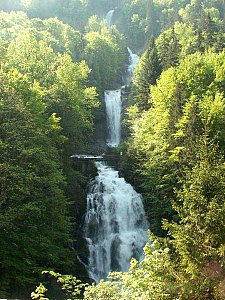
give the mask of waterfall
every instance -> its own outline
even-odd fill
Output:
[[[108,133],[107,145],[108,145],[112,147],[116,147],[118,146],[120,142],[121,132],[121,118],[122,108],[121,89],[117,90],[109,90],[105,91],[104,96],[104,97],[106,108],[107,121]],[[129,85],[135,68],[139,59],[139,56],[133,53],[132,52],[130,48],[127,48],[129,53],[129,63],[128,72],[127,85]]]
[[[106,90],[104,96],[106,108],[107,121],[108,131],[108,135],[107,144],[112,147],[116,147],[118,146],[120,142],[121,130],[121,115],[122,107],[121,94],[121,90],[117,90],[113,91]]]
[[[106,279],[109,272],[114,271],[127,271],[129,267],[131,258],[133,257],[140,261],[143,254],[143,247],[148,241],[148,233],[147,235],[148,223],[145,214],[141,196],[137,193],[131,185],[126,182],[124,178],[120,178],[118,172],[102,161],[95,163],[99,174],[89,184],[87,199],[87,211],[85,216],[84,229],[84,236],[87,242],[89,253],[88,265],[87,269],[90,277],[97,283],[102,279]],[[112,147],[116,147],[119,145],[121,136],[121,116],[122,108],[121,89],[116,90],[106,90],[104,94],[104,98],[106,109],[108,133],[107,144]],[[130,83],[133,72],[139,57],[128,48],[130,59],[130,64],[128,69],[129,83]],[[110,10],[105,17],[109,28],[111,25],[111,21],[114,11]]]
[[[98,175],[90,184],[87,199],[87,211],[85,219],[85,225],[84,230],[90,254],[89,259],[89,267],[88,269],[90,278],[97,282],[103,278],[105,279],[110,271],[127,271],[132,257],[140,259],[143,253],[143,248],[148,240],[147,230],[148,224],[146,219],[141,196],[134,190],[132,186],[125,181],[124,178],[120,178],[117,171],[101,162],[96,163],[98,171]]]
[[[140,57],[136,54],[133,53],[129,47],[127,49],[129,53],[129,58],[128,75],[127,84],[129,85],[131,82],[132,76],[135,68],[137,64]]]
[[[110,27],[111,27],[112,22],[112,18],[115,10],[113,10],[115,9],[111,10],[106,14],[105,19],[107,23],[107,26]]]

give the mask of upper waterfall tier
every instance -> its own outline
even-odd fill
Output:
[[[87,199],[87,211],[85,219],[85,237],[87,241],[90,254],[89,259],[89,275],[95,282],[99,282],[103,277],[105,280],[109,272],[114,271],[127,271],[129,267],[131,258],[134,257],[139,260],[143,254],[143,248],[148,241],[148,236],[147,231],[148,227],[148,223],[146,219],[141,196],[134,190],[132,186],[125,181],[124,178],[119,178],[118,172],[100,162],[96,164],[99,174],[90,184]]]
[[[107,25],[109,28],[112,24],[112,18],[115,10],[111,10],[106,14],[105,19],[107,23]]]
[[[122,106],[121,93],[121,89],[119,90],[111,91],[109,90],[105,91],[105,98],[104,96],[106,107],[107,121],[108,131],[108,135],[107,144],[112,147],[116,147],[119,145],[121,136],[121,118]]]

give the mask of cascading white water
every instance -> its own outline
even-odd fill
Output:
[[[89,259],[89,267],[88,269],[90,278],[97,282],[103,278],[105,279],[110,271],[127,271],[132,257],[140,259],[143,253],[143,248],[148,240],[147,227],[148,229],[148,223],[146,219],[141,197],[123,178],[119,178],[118,171],[100,162],[96,164],[98,171],[98,176],[90,183],[89,192],[87,198],[87,213],[85,219],[85,237],[87,241],[90,254]]]
[[[132,76],[135,68],[137,64],[140,57],[136,54],[133,53],[129,47],[127,49],[129,53],[129,60],[128,75],[127,84],[128,86],[131,82]]]
[[[105,101],[106,109],[107,120],[108,134],[107,144],[112,147],[116,147],[118,146],[120,142],[121,132],[121,119],[122,105],[121,94],[121,90],[116,90],[112,91],[108,90],[105,93],[104,97]]]
[[[126,182],[124,178],[119,177],[118,172],[103,162],[96,162],[98,174],[94,180],[90,182],[87,198],[87,212],[85,217],[84,234],[89,250],[88,268],[89,277],[97,283],[102,279],[106,279],[109,272],[114,271],[127,271],[129,267],[131,258],[134,257],[139,260],[143,254],[143,247],[148,241],[148,233],[147,235],[148,223],[145,214],[141,196],[137,193],[131,185]],[[121,116],[122,108],[121,89],[116,90],[106,90],[104,96],[106,108],[108,131],[108,135],[107,144],[112,147],[116,147],[119,145],[121,136]],[[133,72],[139,58],[128,48],[130,56],[130,64],[128,69],[129,83],[130,83]],[[110,28],[114,10],[110,10],[105,18]]]
[[[113,10],[115,9],[111,10],[106,14],[105,19],[107,23],[107,26],[110,27],[111,27],[112,22],[112,18],[115,10]]]

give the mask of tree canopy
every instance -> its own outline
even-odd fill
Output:
[[[0,2],[0,101],[0,298],[17,297],[26,298],[41,279],[41,272],[53,276],[67,295],[58,298],[75,299],[80,296],[86,299],[174,299],[221,300],[225,298],[224,258],[225,248],[224,233],[225,195],[224,161],[225,113],[225,65],[224,0],[68,0],[17,0]],[[93,133],[104,111],[103,96],[105,89],[116,89],[123,85],[129,59],[127,47],[141,55],[133,75],[131,86],[123,88],[123,114],[126,133],[118,151],[123,154],[120,160],[120,170],[142,195],[150,225],[150,244],[146,245],[144,259],[139,262],[133,259],[127,273],[111,273],[109,281],[102,281],[97,285],[86,284],[77,279],[87,275],[81,269],[78,254],[85,250],[81,240],[82,214],[85,208],[85,186],[94,173],[84,174],[79,166],[70,159],[71,155],[94,149]],[[47,289],[41,284],[32,295],[33,299],[44,299]],[[110,27],[104,19],[109,10],[114,10]]]

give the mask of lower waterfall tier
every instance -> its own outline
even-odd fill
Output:
[[[143,254],[143,248],[148,240],[148,236],[147,231],[148,227],[148,223],[146,219],[141,197],[124,179],[119,177],[118,172],[101,162],[97,162],[97,166],[99,175],[90,183],[87,199],[87,211],[85,219],[85,236],[89,250],[89,277],[98,283],[102,278],[106,278],[109,272],[114,271],[127,271],[129,267],[131,258],[133,257],[139,260]]]

